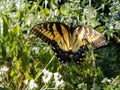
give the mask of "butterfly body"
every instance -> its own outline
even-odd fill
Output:
[[[67,26],[67,25],[55,22],[51,22],[47,23],[42,23],[37,25],[31,29],[33,33],[43,40],[45,42],[51,45],[53,50],[60,61],[60,62],[64,63],[67,62],[71,62],[72,59],[75,63],[79,63],[83,61],[84,60],[82,60],[85,55],[86,51],[88,50],[87,45],[87,43],[90,43],[93,48],[95,48],[95,49],[100,47],[106,44],[106,41],[104,36],[103,36],[98,32],[93,29],[88,28],[84,26],[80,25],[76,27],[69,28],[69,26]]]

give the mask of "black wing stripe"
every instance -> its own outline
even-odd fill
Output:
[[[31,29],[32,34],[33,33],[40,38],[45,42],[49,44],[51,43],[51,40],[44,35],[38,30],[40,30],[39,27],[35,27]]]
[[[78,28],[74,29],[76,35],[75,36],[74,42],[73,43],[73,47],[76,43],[77,45],[77,41],[79,37],[77,36],[81,35],[82,31],[84,31],[83,28],[84,27],[80,25]],[[81,41],[83,38],[82,36]],[[85,33],[84,32],[84,34],[85,34]],[[83,36],[84,36],[84,35],[83,34]]]
[[[76,33],[74,42],[73,43],[74,47],[78,39],[78,33]],[[79,30],[78,32],[80,33]]]
[[[64,25],[57,23],[55,25],[57,29],[57,30],[62,38],[64,42],[65,43],[60,43],[62,44],[66,44],[67,47],[67,43],[65,39],[67,37],[64,37],[64,32],[62,31],[62,27],[66,27]],[[68,30],[67,28],[66,30]]]
[[[48,24],[49,26],[48,27],[50,32],[52,33],[53,37],[55,37],[55,35],[53,29],[53,23]]]

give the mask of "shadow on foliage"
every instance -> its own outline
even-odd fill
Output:
[[[97,64],[98,67],[99,65],[102,71],[104,76],[109,78],[116,77],[119,73],[120,75],[120,47],[118,43],[115,43],[117,42],[113,39],[111,39],[109,43],[105,48],[101,49],[100,50],[99,55],[104,57],[100,58],[98,58],[97,61],[98,66]]]

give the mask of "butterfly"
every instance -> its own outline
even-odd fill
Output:
[[[106,40],[104,36],[95,30],[82,25],[81,25],[74,27],[70,27],[64,24],[57,22],[46,22],[48,23],[44,23],[38,24],[31,29],[31,32],[35,34],[37,36],[42,40],[52,46],[52,49],[60,62],[63,63],[69,62],[73,61],[78,64],[78,63],[82,62],[85,55],[88,50],[87,44],[89,43],[94,49],[98,48],[102,46],[106,45]]]

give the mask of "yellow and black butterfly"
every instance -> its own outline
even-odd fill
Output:
[[[83,61],[83,57],[84,57],[87,50],[88,50],[87,45],[87,43],[90,43],[93,48],[95,48],[95,49],[100,47],[106,44],[106,40],[104,36],[98,32],[93,29],[91,29],[81,25],[74,27],[70,27],[64,24],[56,22],[50,22],[46,23],[42,23],[37,25],[31,29],[32,33],[33,33],[40,38],[45,42],[51,45],[53,50],[55,53],[55,54],[60,61],[61,63],[70,62],[71,62],[72,59],[75,63],[79,63]]]

